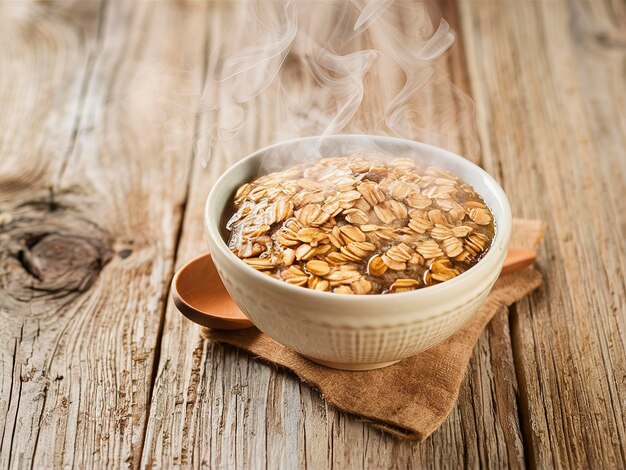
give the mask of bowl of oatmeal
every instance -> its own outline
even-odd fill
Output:
[[[277,341],[319,363],[340,369],[363,370],[387,366],[438,344],[456,332],[481,307],[500,272],[506,256],[511,232],[511,212],[505,193],[486,172],[464,158],[437,147],[397,138],[357,135],[300,138],[261,149],[228,169],[212,187],[205,208],[205,228],[209,248],[221,279],[232,298],[257,327]]]

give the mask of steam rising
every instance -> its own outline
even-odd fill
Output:
[[[246,124],[250,103],[262,94],[277,110],[276,115],[284,117],[276,125],[275,140],[310,135],[329,135],[345,132],[396,135],[470,153],[477,151],[473,120],[474,110],[472,100],[454,86],[441,70],[438,61],[455,42],[455,34],[443,18],[433,19],[433,13],[423,4],[396,2],[392,0],[298,3],[289,0],[282,2],[256,2],[247,19],[233,25],[209,56],[209,71],[202,101],[203,110],[213,114],[212,125],[200,133],[200,138],[208,137],[211,147],[230,139],[236,139]],[[232,50],[235,43],[241,48]],[[258,120],[266,119],[259,113]]]
[[[333,54],[323,48],[315,59],[309,57],[308,59],[311,70],[318,84],[324,88],[333,92],[341,104],[340,108],[326,128],[322,135],[337,133],[349,123],[358,109],[363,99],[364,89],[363,78],[376,59],[378,54],[376,50],[365,50],[342,56]]]
[[[362,31],[366,29],[382,15],[394,2],[394,0],[381,0],[377,1],[373,1],[365,5],[361,8],[361,12],[354,25],[354,31]]]
[[[221,67],[213,72],[209,77],[226,88],[226,95],[224,99],[233,103],[245,103],[253,99],[270,85],[276,77],[297,34],[298,25],[294,6],[292,1],[288,1],[283,6],[283,13],[269,20],[275,20],[275,24],[263,21],[259,16],[255,17],[259,23],[255,26],[264,28],[265,33],[260,44],[253,44],[242,49],[226,59]]]

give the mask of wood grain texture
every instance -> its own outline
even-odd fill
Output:
[[[183,70],[188,64],[203,63],[202,46],[183,40],[185,55],[175,47],[185,31],[202,34],[203,22],[193,11],[184,11],[171,4],[77,2],[28,4],[13,2],[2,4],[3,33],[10,36],[2,45],[2,65],[17,68],[2,75],[2,133],[1,214],[5,214],[0,229],[2,292],[0,299],[1,346],[0,385],[0,468],[103,468],[136,467],[140,459],[165,296],[167,292],[186,187],[186,162],[191,154],[191,139],[182,140],[187,129],[178,112],[175,116],[166,96],[189,80],[183,75],[161,75],[161,70]]]
[[[486,3],[477,9],[474,2],[461,2],[467,53],[487,170],[499,176],[517,214],[544,219],[549,226],[541,259],[547,281],[544,287],[519,304],[512,318],[512,341],[519,384],[525,442],[530,465],[540,468],[623,468],[625,464],[626,336],[624,206],[626,132],[624,127],[626,8],[617,2],[544,2]]]
[[[201,86],[215,61],[214,47],[238,47],[249,39],[245,30],[219,46],[231,26],[250,12],[249,2],[7,2],[0,4],[0,379],[0,468],[451,468],[625,468],[626,324],[624,189],[626,185],[626,76],[626,8],[614,0],[536,2],[445,0],[436,5],[460,37],[450,53],[436,64],[440,79],[413,96],[403,131],[451,148],[480,163],[504,185],[517,216],[541,218],[550,224],[539,260],[546,286],[511,309],[499,312],[478,342],[455,408],[441,428],[422,444],[400,441],[326,405],[320,395],[288,373],[262,363],[234,349],[211,344],[200,329],[177,312],[167,294],[174,267],[205,250],[201,213],[207,192],[220,173],[243,156],[278,139],[321,132],[339,103],[337,96],[317,92],[296,49],[286,60],[280,83],[250,102],[241,134],[210,149],[207,134],[213,125],[228,127],[232,118],[227,109],[207,112],[207,103],[226,92],[224,86]],[[404,75],[380,64],[367,76],[368,93],[349,130],[375,132],[386,103],[401,88]],[[332,2],[316,2],[300,23],[322,39],[337,27]],[[465,110],[465,118],[451,126],[441,109]],[[463,93],[474,99],[481,151],[474,136],[472,106]],[[400,15],[392,25],[400,31],[411,26],[411,17]],[[290,107],[276,106],[284,91],[295,98]],[[357,44],[361,48],[381,46],[374,36]]]

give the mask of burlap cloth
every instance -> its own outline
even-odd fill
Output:
[[[485,304],[479,311],[460,331],[438,346],[386,368],[361,372],[342,371],[328,368],[310,361],[265,335],[255,328],[232,331],[207,330],[208,337],[216,342],[236,346],[267,362],[288,368],[302,380],[319,390],[328,403],[344,411],[355,415],[386,431],[408,439],[423,440],[438,428],[453,408],[475,344],[487,324],[502,306],[508,306],[522,298],[541,285],[543,276],[534,268],[530,268],[501,277],[496,283]],[[537,247],[543,237],[544,225],[540,220],[515,220],[511,246],[526,247]]]

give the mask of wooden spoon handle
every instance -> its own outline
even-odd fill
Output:
[[[521,270],[533,264],[537,257],[536,250],[527,248],[510,247],[500,275],[504,275]]]

